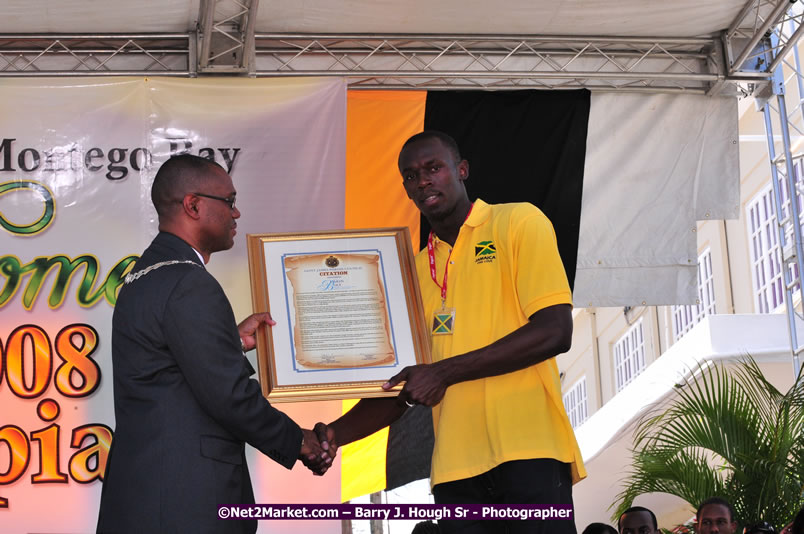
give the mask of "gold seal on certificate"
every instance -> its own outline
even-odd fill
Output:
[[[380,254],[313,254],[284,256],[284,265],[286,275],[292,286],[294,314],[291,318],[296,361],[301,366],[309,368],[344,368],[383,365],[394,361],[395,357],[390,335],[390,324],[379,266]]]

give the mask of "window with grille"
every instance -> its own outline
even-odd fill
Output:
[[[615,374],[616,388],[619,393],[622,389],[644,370],[645,366],[645,357],[644,340],[642,319],[641,318],[614,344]]]
[[[573,428],[577,428],[584,423],[588,416],[587,392],[586,385],[586,380],[584,376],[574,384],[563,396],[564,405]]]
[[[698,257],[698,294],[697,305],[672,306],[674,340],[678,341],[681,337],[706,316],[716,313],[715,306],[713,275],[711,259],[711,252],[708,248]]]
[[[770,313],[779,308],[783,302],[783,278],[781,257],[772,188],[770,184],[750,202],[747,208],[747,221],[749,234],[752,278],[756,309],[757,313]]]

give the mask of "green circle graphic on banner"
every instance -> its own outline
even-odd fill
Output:
[[[0,225],[4,229],[14,234],[21,235],[33,235],[45,229],[52,221],[55,209],[55,204],[53,196],[49,189],[40,183],[33,181],[15,181],[0,184],[0,196],[12,192],[23,190],[29,190],[34,191],[40,194],[44,203],[44,209],[42,214],[37,220],[30,224],[24,225],[18,225],[11,222],[0,212]]]

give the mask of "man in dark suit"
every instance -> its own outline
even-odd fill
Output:
[[[289,469],[298,458],[317,474],[323,474],[333,461],[309,430],[303,430],[286,415],[272,407],[262,395],[258,382],[250,378],[254,371],[242,352],[255,347],[255,332],[262,323],[273,324],[268,314],[254,314],[237,326],[231,306],[219,284],[204,268],[212,253],[232,248],[239,211],[235,206],[236,191],[228,174],[215,163],[197,156],[183,155],[169,159],[158,171],[150,193],[159,217],[159,233],[137,262],[119,294],[113,317],[112,344],[116,429],[107,464],[98,522],[98,532],[255,532],[257,521],[222,521],[217,518],[217,505],[255,502],[244,451],[246,442]]]

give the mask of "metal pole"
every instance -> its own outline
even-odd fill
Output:
[[[785,54],[786,55],[785,51],[791,48],[796,51],[796,56],[798,56],[797,47],[797,43],[800,38],[804,32],[804,26],[799,26],[787,42],[783,51],[780,52],[769,67],[769,72],[773,72],[781,63],[784,59]]]
[[[790,199],[790,212],[789,217],[793,232],[793,248],[791,258],[782,258],[785,264],[784,275],[787,282],[787,295],[789,299],[786,303],[788,317],[793,358],[794,376],[798,376],[800,365],[799,355],[803,349],[799,345],[796,324],[796,311],[792,293],[792,288],[795,282],[790,267],[795,265],[799,282],[799,292],[801,296],[801,277],[804,272],[802,268],[802,259],[804,255],[802,251],[802,236],[800,212],[798,204],[798,192],[796,186],[795,174],[790,147],[790,137],[787,110],[784,93],[777,95],[786,169],[786,181]],[[785,246],[781,251],[784,256],[784,250]]]
[[[763,109],[768,146],[768,150],[771,169],[771,175],[774,204],[776,215],[779,245],[783,255],[785,236],[784,223],[782,219],[782,204],[781,195],[776,158],[776,152],[774,143],[772,122],[769,103],[766,103]],[[782,256],[780,266],[783,272],[785,305],[787,309],[788,327],[792,352],[796,344],[795,337],[795,329],[794,314],[791,313],[790,306],[792,302],[792,296],[790,274],[783,257]]]
[[[585,43],[605,43],[653,44],[658,42],[662,44],[703,46],[712,45],[713,38],[683,38],[661,37],[585,36],[572,36],[529,34],[421,34],[369,33],[303,33],[255,32],[255,39],[296,40],[389,40],[396,41],[400,40],[440,42],[449,41],[472,41],[476,42],[493,41],[527,41]]]

